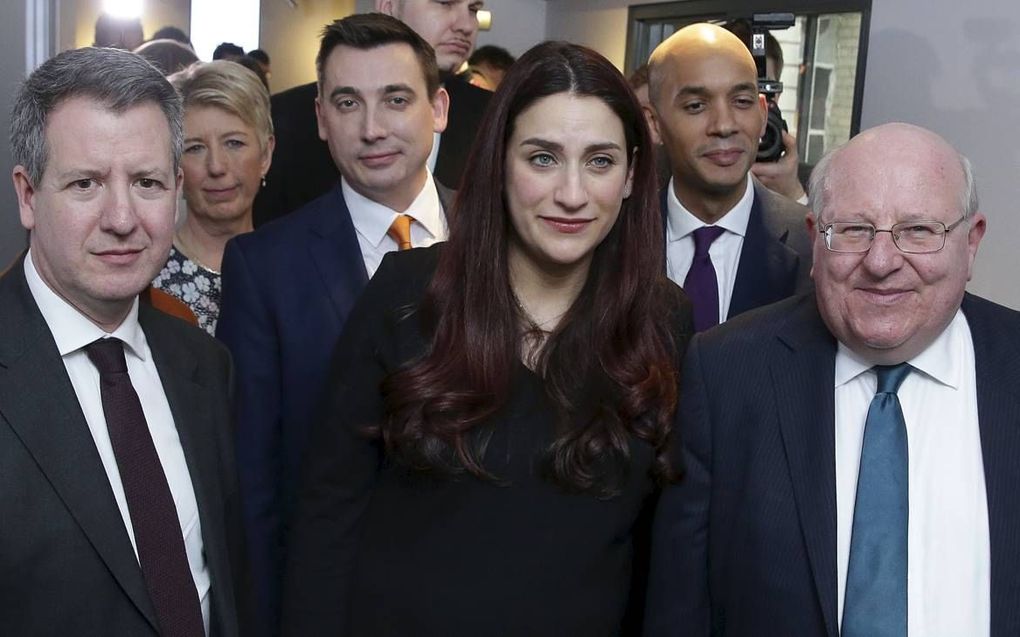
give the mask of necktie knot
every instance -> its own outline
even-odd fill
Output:
[[[396,217],[388,230],[388,234],[398,245],[399,250],[406,250],[411,249],[411,223],[413,219],[410,215],[401,214]]]
[[[86,346],[85,350],[89,358],[98,370],[101,376],[111,374],[126,373],[127,369],[123,345],[122,341],[116,338],[103,338],[95,341]]]
[[[873,367],[877,376],[877,387],[876,394],[885,393],[896,394],[903,381],[910,371],[912,367],[907,363],[901,363],[897,365],[881,365]]]
[[[722,227],[716,226],[704,226],[693,231],[693,238],[695,246],[695,258],[704,257],[708,255],[710,247],[714,241],[722,235],[725,231]]]

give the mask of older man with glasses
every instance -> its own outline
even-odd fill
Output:
[[[987,221],[980,212],[969,162],[936,134],[911,125],[890,124],[866,131],[826,157],[815,169],[811,185],[814,292],[768,306],[694,338],[685,363],[681,416],[685,481],[665,493],[658,512],[648,610],[648,634],[910,637],[1020,635],[1020,509],[1015,498],[1020,482],[1020,314],[965,292]]]

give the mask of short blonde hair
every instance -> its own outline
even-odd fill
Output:
[[[254,72],[235,62],[226,60],[217,60],[210,62],[198,62],[168,78],[183,98],[185,113],[191,106],[215,106],[235,115],[254,129],[261,149],[267,148],[268,138],[274,134],[270,110],[269,95],[265,86]]]

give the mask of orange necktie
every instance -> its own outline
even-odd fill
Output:
[[[411,241],[410,227],[413,220],[410,216],[401,214],[396,217],[388,230],[388,235],[398,244],[399,250],[407,250],[412,248]]]

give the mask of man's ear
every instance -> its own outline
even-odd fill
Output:
[[[315,112],[317,123],[317,127],[319,139],[323,141],[327,141],[328,137],[324,121],[323,113],[322,111],[324,107],[321,101],[321,97],[317,96],[315,99]]]
[[[448,93],[444,88],[440,87],[432,99],[433,116],[434,124],[434,132],[441,133],[446,129],[448,120],[448,113],[450,101]]]
[[[12,178],[18,200],[20,221],[23,227],[28,230],[32,230],[35,224],[34,199],[35,189],[25,167],[21,165],[18,165],[13,168]]]
[[[657,140],[661,143],[662,138],[657,119],[654,109],[648,106],[642,106],[642,111],[654,140]]]
[[[767,128],[768,116],[768,105],[767,100],[764,94],[759,93],[759,105],[762,116],[762,120],[761,129],[759,134],[759,138],[763,137]]]
[[[809,233],[809,237],[814,238],[814,233],[817,232],[817,221],[815,217],[813,212],[808,212],[805,218],[805,223],[807,232]]]
[[[375,0],[375,8],[376,12],[392,16],[396,16],[396,0]]]

